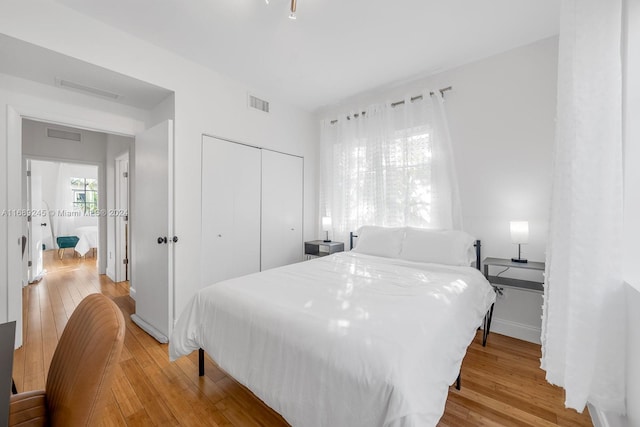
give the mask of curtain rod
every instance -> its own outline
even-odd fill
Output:
[[[444,88],[439,89],[440,94],[444,97],[444,93],[453,89],[452,86],[449,86]],[[392,108],[394,108],[399,105],[405,104],[405,99],[400,101],[394,102],[390,104]],[[423,95],[416,95],[418,96],[411,97],[410,100],[412,102],[423,99]],[[361,115],[363,116],[366,115],[366,111],[362,111],[364,112],[352,114],[355,119]],[[330,121],[330,124],[334,124],[338,122],[338,119],[333,119],[335,120]],[[430,91],[429,95],[432,96],[436,93]],[[351,120],[351,116],[347,116],[347,120]]]

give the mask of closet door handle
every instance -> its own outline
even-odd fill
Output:
[[[164,244],[162,243],[166,244],[168,240],[167,241],[167,237],[158,237],[157,242],[159,244]]]
[[[172,242],[176,243],[178,242],[178,238],[177,236],[173,236],[172,241]]]

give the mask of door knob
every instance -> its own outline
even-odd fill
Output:
[[[47,223],[41,223],[40,226],[46,227],[47,225]]]
[[[158,237],[157,242],[159,244],[167,243],[167,237]]]

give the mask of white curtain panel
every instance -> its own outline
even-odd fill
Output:
[[[406,98],[404,104],[393,106],[389,103],[372,105],[358,112],[340,115],[334,123],[328,120],[322,123],[321,142],[321,173],[320,216],[331,216],[335,240],[347,241],[348,233],[363,225],[398,226],[409,226],[450,229],[462,229],[462,220],[459,195],[450,139],[442,97],[436,90],[434,96],[424,92],[421,99]]]
[[[543,310],[542,349],[542,366],[550,383],[561,386],[566,390],[566,406],[582,411],[588,401],[601,410],[625,413],[625,308],[621,261],[623,202],[623,184],[621,124],[621,0],[563,0],[561,11],[556,142],[550,226],[547,248],[545,296]]]

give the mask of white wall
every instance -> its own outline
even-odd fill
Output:
[[[638,165],[640,161],[640,106],[640,0],[626,0],[627,11],[625,47],[624,52],[624,86],[623,96],[625,156],[625,247],[624,278],[627,283],[627,423],[630,426],[640,426],[640,264],[637,258],[637,247],[640,240],[640,169]]]
[[[314,238],[317,219],[317,204],[316,171],[318,134],[313,116],[306,112],[279,102],[275,94],[264,94],[271,103],[271,112],[267,114],[247,108],[247,93],[251,89],[242,84],[69,9],[49,1],[37,0],[26,2],[18,0],[8,0],[0,3],[0,32],[15,38],[23,40],[171,90],[175,93],[175,228],[180,240],[175,249],[175,282],[178,287],[175,292],[175,310],[178,315],[200,284],[200,210],[194,202],[200,195],[200,163],[201,135],[205,133],[305,157],[305,239]],[[5,135],[0,128],[0,146],[5,144]]]
[[[458,173],[465,230],[482,240],[483,257],[498,257],[509,258],[517,255],[517,247],[510,242],[509,220],[528,220],[530,228],[530,244],[523,246],[523,257],[537,261],[544,261],[550,196],[552,163],[552,147],[554,143],[557,65],[557,38],[553,37],[498,55],[415,81],[366,93],[347,100],[342,105],[324,109],[319,114],[320,118],[334,118],[338,111],[361,108],[375,102],[400,100],[422,92],[452,86],[454,90],[445,92],[445,103],[453,144],[455,160]],[[537,293],[505,289],[505,300],[496,304],[492,330],[539,343],[542,297]],[[511,276],[542,280],[540,272],[531,274],[514,272]]]
[[[168,119],[175,120],[175,93],[168,96],[153,109],[150,113],[149,119],[146,124],[146,128],[150,128]]]

